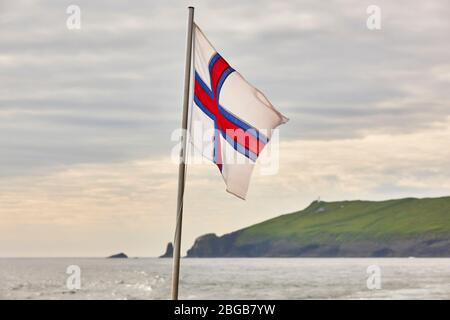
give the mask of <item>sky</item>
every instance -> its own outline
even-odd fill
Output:
[[[450,19],[450,7],[446,0],[426,1],[347,0],[335,1],[120,1],[50,1],[0,0],[0,257],[105,256],[122,251],[131,256],[156,256],[162,253],[174,234],[178,166],[170,160],[175,143],[170,136],[180,125],[185,50],[187,5],[196,6],[195,20],[219,52],[291,120],[280,128],[279,171],[272,176],[262,175],[256,166],[246,202],[228,194],[216,167],[211,163],[191,165],[188,170],[183,231],[183,253],[192,245],[196,237],[212,232],[220,235],[282,214],[300,210],[319,197],[325,201],[362,199],[375,200],[405,197],[434,197],[450,195]],[[69,30],[66,25],[68,5],[77,4],[81,10],[81,30]],[[369,30],[366,25],[368,5],[377,4],[381,10],[381,30]]]

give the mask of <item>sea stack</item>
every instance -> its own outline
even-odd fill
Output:
[[[165,253],[158,258],[172,258],[173,256],[173,245],[170,241],[167,245]]]

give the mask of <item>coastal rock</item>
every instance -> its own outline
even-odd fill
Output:
[[[158,258],[172,258],[173,256],[173,245],[170,241],[167,245],[165,253]]]
[[[121,253],[115,254],[108,257],[108,259],[112,259],[119,258],[125,259],[129,257],[124,253],[122,251]]]

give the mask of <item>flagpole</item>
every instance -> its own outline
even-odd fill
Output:
[[[186,162],[187,132],[190,89],[191,75],[191,61],[192,53],[193,31],[194,7],[188,7],[188,25],[187,36],[186,55],[185,66],[184,89],[183,105],[182,126],[182,131],[179,169],[178,184],[177,217],[176,215],[176,227],[174,243],[172,282],[172,300],[178,300],[179,277],[180,267],[180,257],[181,245],[182,225],[183,203],[185,184]]]

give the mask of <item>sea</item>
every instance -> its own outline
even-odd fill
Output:
[[[450,299],[450,258],[414,258],[247,258],[181,259],[180,299]],[[170,299],[172,259],[151,258],[109,259],[99,258],[0,258],[0,299]]]

